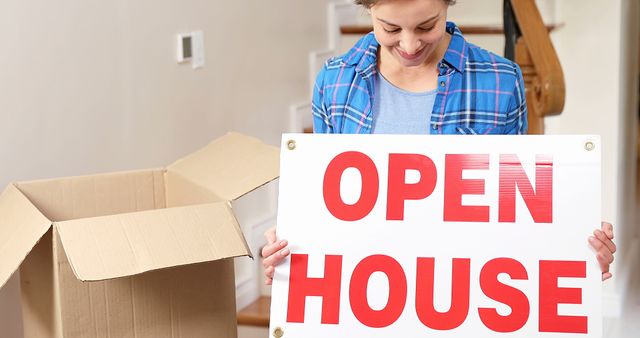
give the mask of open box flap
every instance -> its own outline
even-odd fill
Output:
[[[28,254],[35,246],[44,234],[48,231],[51,226],[51,221],[44,216],[14,184],[10,184],[0,196],[0,289],[6,283],[13,273],[17,270]]]
[[[210,143],[202,149],[179,160],[167,167],[167,171],[174,173],[200,186],[210,190],[222,200],[232,201],[278,177],[279,173],[279,149],[266,144],[255,138],[236,133],[230,133]]]
[[[153,270],[251,254],[230,207],[226,201],[217,203],[197,205],[75,220],[55,223],[55,227],[71,266],[77,278],[83,281],[96,281],[134,275]]]

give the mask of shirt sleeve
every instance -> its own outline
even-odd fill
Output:
[[[514,91],[507,115],[506,130],[505,134],[526,134],[528,129],[527,118],[527,113],[526,96],[523,77],[520,67],[514,63],[515,77]]]
[[[313,117],[313,129],[314,133],[332,133],[333,127],[330,121],[324,101],[324,81],[327,68],[326,62],[325,64],[318,74],[314,85],[312,101],[311,105]]]

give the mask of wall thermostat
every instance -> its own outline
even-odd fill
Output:
[[[204,66],[204,46],[203,31],[196,31],[185,34],[177,34],[177,62],[182,63],[191,62],[194,69],[199,68]]]

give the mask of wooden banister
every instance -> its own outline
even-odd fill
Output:
[[[270,308],[271,298],[268,296],[262,296],[238,312],[237,317],[237,321],[238,325],[256,326],[263,327],[268,327],[270,319]]]
[[[541,15],[534,0],[510,0],[521,36],[517,40],[515,46],[515,60],[520,66],[523,72],[525,83],[528,112],[529,134],[544,134],[544,117],[561,113],[563,109],[565,100],[565,83],[561,65],[548,33],[545,29]]]

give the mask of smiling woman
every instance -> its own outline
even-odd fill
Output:
[[[457,134],[464,135],[491,134],[498,135],[527,133],[527,110],[523,77],[519,66],[513,62],[468,42],[453,22],[447,22],[447,10],[456,0],[354,0],[371,13],[373,31],[361,38],[348,53],[328,59],[316,79],[312,103],[314,133],[363,134]],[[597,259],[601,267],[604,279],[611,278],[609,268],[616,248],[612,241],[613,233],[611,224],[603,223],[602,228],[595,231],[588,241],[597,253]],[[275,266],[290,253],[287,241],[276,241],[275,230],[266,233],[268,245],[264,247],[263,254],[267,283],[271,283]]]
[[[371,13],[373,31],[365,36],[346,54],[329,59],[317,78],[313,101],[314,131],[324,133],[436,134],[525,134],[527,126],[526,119],[527,113],[521,69],[514,63],[467,42],[456,25],[447,21],[448,7],[456,1],[438,0],[357,0],[356,2]]]

